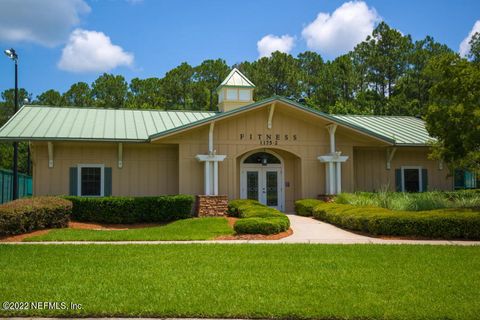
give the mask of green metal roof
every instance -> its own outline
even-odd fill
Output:
[[[0,140],[40,140],[51,141],[56,140],[137,142],[144,142],[224,118],[239,113],[263,106],[275,101],[280,101],[299,109],[391,144],[406,145],[426,145],[431,139],[422,120],[412,117],[380,116],[334,115],[327,114],[282,97],[275,96],[270,98],[226,112],[171,111],[83,108],[39,106],[31,105],[22,107],[0,130]]]
[[[403,116],[381,116],[359,115],[334,115],[334,117],[343,121],[366,129],[377,133],[381,135],[395,140],[395,144],[402,145],[425,145],[434,139],[427,132],[424,121],[415,117]]]
[[[29,105],[21,108],[0,130],[0,140],[72,140],[81,141],[85,140],[137,142],[148,141],[150,136],[156,133],[165,131],[214,116],[216,112],[174,111],[145,110],[111,109],[87,108],[53,107]]]

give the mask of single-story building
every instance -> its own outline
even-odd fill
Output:
[[[0,129],[0,139],[10,141],[29,141],[32,149],[34,195],[50,195],[71,194],[83,196],[140,196],[170,194],[227,195],[229,199],[250,198],[287,212],[293,212],[295,200],[342,192],[388,190],[416,192],[428,190],[453,190],[453,179],[442,162],[429,159],[429,135],[422,120],[414,117],[392,116],[331,115],[310,108],[285,98],[276,96],[260,101],[253,101],[254,84],[235,68],[218,88],[219,103],[217,112],[81,108],[26,105]]]

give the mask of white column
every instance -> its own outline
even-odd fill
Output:
[[[213,161],[213,193],[214,195],[218,195],[218,161]]]
[[[325,163],[325,194],[329,194],[330,192],[330,176],[329,163]]]
[[[213,134],[214,130],[215,122],[211,122],[210,125],[209,129],[208,144],[208,150],[210,155],[213,154],[214,149],[213,142]]]
[[[204,172],[205,180],[205,195],[210,195],[211,191],[210,190],[210,161],[205,161],[205,174]]]
[[[336,167],[336,194],[340,194],[341,192],[341,162],[337,162],[335,163]]]
[[[335,173],[334,164],[333,162],[329,162],[328,164],[329,170],[329,182],[330,186],[329,190],[329,194],[335,194]]]
[[[327,126],[327,129],[329,133],[330,139],[330,153],[332,154],[336,151],[335,138],[335,134],[337,126],[336,124],[331,124]]]

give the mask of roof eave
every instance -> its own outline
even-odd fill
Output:
[[[83,142],[100,142],[123,143],[146,143],[150,141],[149,139],[113,139],[109,138],[103,139],[78,138],[53,137],[41,137],[43,138],[35,137],[0,137],[0,141],[15,142],[39,141],[43,141],[48,142],[48,141]]]

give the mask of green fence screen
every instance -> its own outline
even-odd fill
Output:
[[[12,189],[13,181],[13,172],[10,170],[0,169],[0,204],[7,202],[12,200],[13,192],[13,187]],[[24,174],[19,173],[18,176],[19,197],[26,197],[32,195],[32,177]]]

